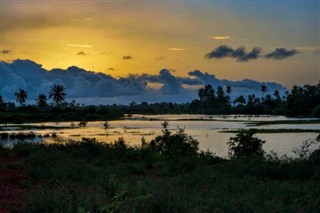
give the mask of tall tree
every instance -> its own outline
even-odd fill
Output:
[[[232,90],[231,86],[228,85],[226,88],[226,92],[228,95],[224,98],[226,98],[226,102],[229,104],[230,104],[230,100],[231,100],[230,94]]]
[[[20,106],[22,106],[25,102],[27,98],[27,92],[25,90],[21,89],[19,89],[18,92],[17,91],[14,95],[16,96],[16,101],[20,103]]]
[[[6,105],[2,96],[0,94],[0,107],[5,106]]]
[[[266,92],[267,92],[267,88],[266,85],[262,85],[260,90],[262,93],[264,97]]]
[[[246,104],[246,98],[245,100],[244,96],[240,95],[240,96],[236,98],[233,102],[235,104],[237,104],[241,106],[245,104]]]
[[[59,104],[59,103],[65,100],[66,93],[64,92],[66,88],[62,85],[58,84],[54,84],[51,88],[49,94],[49,98],[53,98],[53,100],[56,104],[57,109]]]
[[[224,103],[225,101],[225,97],[223,88],[220,86],[218,86],[217,91],[217,93],[218,99],[220,103]]]
[[[198,92],[198,95],[200,99],[200,101],[205,102],[209,100],[214,98],[215,96],[215,91],[213,90],[211,85],[209,83],[207,86],[206,84],[204,88],[200,88]]]
[[[47,99],[46,95],[42,94],[39,94],[37,100],[36,98],[37,104],[37,105],[41,107],[46,106],[47,106]]]
[[[228,85],[226,88],[226,92],[229,96],[232,90],[231,86]]]

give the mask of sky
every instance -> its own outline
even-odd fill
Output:
[[[28,59],[42,65],[43,69],[50,70],[56,68],[66,69],[71,66],[75,66],[95,72],[100,72],[118,79],[133,74],[157,75],[159,71],[165,68],[178,77],[188,77],[191,71],[200,70],[221,79],[236,81],[248,79],[277,82],[289,88],[294,85],[317,84],[320,78],[320,16],[320,1],[296,0],[276,1],[272,0],[249,1],[234,0],[204,1],[167,1],[163,0],[119,1],[96,0],[88,1],[57,0],[53,1],[27,0],[0,0],[1,10],[0,42],[1,60],[9,63],[17,59]]]

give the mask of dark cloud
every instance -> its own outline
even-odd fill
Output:
[[[286,89],[279,84],[266,82],[259,82],[247,79],[242,81],[230,81],[217,79],[214,75],[197,70],[188,73],[189,77],[179,77],[174,75],[167,69],[162,69],[158,74],[152,75],[148,74],[132,75],[118,79],[104,73],[98,73],[72,66],[67,69],[58,69],[46,70],[41,65],[29,60],[15,60],[10,63],[4,61],[0,62],[0,74],[2,82],[0,85],[0,94],[7,100],[15,100],[14,93],[20,88],[25,89],[28,93],[29,100],[34,100],[39,93],[47,94],[53,84],[61,84],[68,88],[67,93],[67,99],[94,97],[97,98],[115,97],[113,100],[117,99],[116,97],[122,97],[122,100],[126,99],[131,101],[143,100],[143,97],[150,97],[149,101],[153,100],[154,102],[166,100],[157,97],[164,97],[168,100],[174,100],[174,102],[180,102],[184,100],[190,101],[197,98],[197,89],[187,86],[198,86],[210,84],[215,88],[219,86],[225,87],[232,86],[232,96],[254,94],[261,89],[261,85],[267,85],[269,91],[278,90],[282,92]],[[157,89],[148,87],[148,82],[162,84],[161,88]],[[104,103],[111,104],[109,101]]]
[[[244,47],[240,47],[236,49],[234,49],[229,46],[225,45],[221,45],[215,49],[211,52],[206,54],[204,58],[211,59],[213,58],[218,59],[230,57],[228,58],[234,58],[238,61],[242,62],[246,62],[250,60],[257,59],[260,57],[263,57],[269,59],[281,60],[295,55],[295,54],[300,53],[296,50],[288,50],[284,48],[276,48],[276,50],[270,53],[265,55],[265,56],[261,55],[262,51],[262,49],[258,47],[253,48],[250,52],[247,52],[245,48]]]
[[[287,58],[293,56],[298,53],[298,51],[293,49],[294,50],[288,50],[284,48],[276,48],[276,50],[270,53],[265,56],[266,58],[271,59],[279,60]]]
[[[246,62],[252,59],[257,59],[260,55],[262,51],[261,48],[256,47],[252,49],[252,51],[247,53],[244,47],[241,47],[237,49],[232,53],[232,57],[237,59],[237,60],[242,62]]]
[[[8,54],[12,51],[5,49],[0,52],[3,54]]]
[[[112,67],[110,67],[106,70],[113,71],[116,69]]]
[[[214,58],[220,59],[221,58],[227,57],[231,57],[231,56],[234,51],[231,47],[225,45],[221,45],[211,52],[206,54],[205,57],[205,58],[209,59]]]
[[[131,56],[123,56],[122,59],[125,60],[130,60],[134,58]]]
[[[88,54],[82,51],[81,51],[76,54],[78,55],[86,55]]]
[[[228,57],[237,59],[237,61],[246,62],[250,60],[259,58],[262,51],[261,48],[256,47],[254,48],[249,52],[248,53],[244,47],[240,47],[234,50],[229,46],[225,45],[221,45],[211,52],[206,54],[205,57],[205,58],[209,59],[214,58],[219,59]]]

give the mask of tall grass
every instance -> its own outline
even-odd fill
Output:
[[[198,152],[188,155],[173,155],[155,151],[145,142],[143,146],[129,147],[121,137],[120,139],[111,144],[100,143],[94,139],[82,139],[82,141],[70,141],[66,143],[49,144],[33,143],[17,143],[9,150],[12,155],[16,155],[22,158],[25,169],[32,181],[30,187],[24,191],[23,208],[28,212],[271,212],[320,212],[319,195],[320,166],[318,159],[319,154],[310,155],[306,158],[280,158],[275,155],[264,157],[254,155],[245,158],[229,160],[219,158],[208,152]]]

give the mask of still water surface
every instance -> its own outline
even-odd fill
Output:
[[[133,115],[123,120],[109,121],[110,127],[105,130],[103,125],[104,121],[100,121],[88,122],[86,127],[76,128],[70,128],[55,130],[31,130],[38,134],[43,134],[56,132],[58,136],[64,139],[80,139],[84,137],[89,138],[97,138],[97,140],[109,143],[114,141],[121,137],[125,139],[128,144],[133,145],[140,145],[142,136],[148,141],[152,139],[157,135],[161,134],[161,123],[165,120],[169,121],[169,130],[175,131],[179,128],[184,128],[186,133],[191,135],[200,142],[200,150],[209,150],[221,157],[226,157],[228,148],[226,144],[230,138],[236,135],[233,133],[222,133],[223,130],[228,130],[247,129],[252,128],[248,123],[254,121],[294,120],[298,118],[289,118],[282,116],[266,116],[252,117],[229,115],[185,115]],[[302,142],[308,139],[313,139],[317,137],[318,133],[274,133],[270,134],[257,134],[258,137],[266,141],[264,148],[267,152],[274,151],[281,155],[285,154],[290,156],[294,156],[292,150],[302,145]],[[273,129],[320,129],[320,124],[276,124],[272,125],[259,126],[253,128]],[[33,124],[31,125],[48,126],[70,127],[72,123],[76,124],[79,122],[60,122],[58,123],[49,122]],[[31,132],[29,130],[20,132]]]

